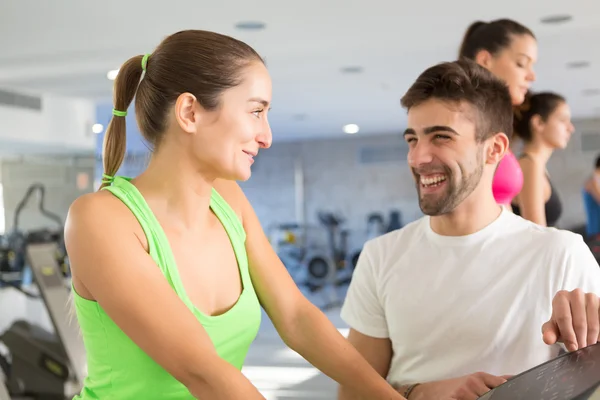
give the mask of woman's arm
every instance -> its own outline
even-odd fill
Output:
[[[201,399],[265,399],[253,385],[234,367],[219,357],[209,337],[203,327],[170,286],[153,259],[147,254],[134,231],[134,218],[123,204],[106,191],[87,195],[76,200],[70,208],[65,230],[65,240],[72,268],[74,284],[79,293],[85,293],[99,304],[116,324],[145,352],[175,378],[186,386],[192,395]]]
[[[321,371],[342,385],[350,392],[357,394],[356,398],[362,398],[371,400],[384,399],[400,400],[404,398],[387,383],[340,333],[323,313],[304,297],[271,246],[252,207],[237,184],[223,182],[217,190],[233,199],[240,211],[247,236],[246,248],[248,253],[251,277],[261,303],[285,343]]]
[[[544,191],[546,178],[544,166],[527,157],[520,160],[521,168],[523,172],[523,186],[518,196],[518,200],[520,211],[522,217],[542,226],[547,226],[545,211],[545,200]]]

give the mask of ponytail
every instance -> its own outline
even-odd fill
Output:
[[[531,141],[531,135],[529,123],[530,123],[531,116],[529,112],[531,107],[532,92],[528,90],[526,94],[523,102],[519,105],[513,107],[514,112],[513,115],[513,137],[518,137],[525,141]]]
[[[105,133],[102,155],[103,161],[103,178],[100,190],[111,184],[124,159],[126,151],[126,119],[127,111],[136,93],[139,82],[146,67],[148,56],[134,56],[124,63],[120,69],[115,81],[114,90],[114,104],[113,115]]]
[[[508,47],[512,42],[514,36],[529,35],[535,38],[532,32],[525,26],[513,20],[507,19],[498,19],[489,22],[477,21],[471,24],[465,32],[459,51],[459,58],[465,58],[475,60],[478,52],[482,50],[488,51],[490,54],[495,55],[500,51]]]
[[[566,99],[561,95],[551,92],[546,92],[534,93],[528,91],[522,104],[513,108],[514,112],[513,123],[513,136],[517,136],[526,143],[531,142],[534,138],[534,133],[531,124],[532,119],[537,115],[545,122],[559,105],[566,102]]]
[[[460,47],[459,52],[459,58],[464,57],[470,59],[474,59],[475,55],[473,51],[471,43],[472,41],[471,39],[474,33],[481,27],[487,24],[487,22],[481,21],[475,21],[468,27],[463,37],[463,40]]]

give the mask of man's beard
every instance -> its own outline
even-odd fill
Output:
[[[417,190],[419,198],[419,205],[422,212],[427,215],[432,216],[444,215],[453,211],[473,192],[480,182],[483,172],[483,166],[481,162],[483,152],[483,148],[478,152],[477,159],[476,169],[469,174],[465,173],[463,166],[459,165],[461,172],[462,179],[457,182],[454,175],[450,169],[444,164],[442,168],[446,178],[445,188],[440,193],[421,194],[421,188],[420,177],[416,173],[417,181]]]

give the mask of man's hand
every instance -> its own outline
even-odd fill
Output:
[[[576,289],[570,292],[562,291],[558,292],[554,298],[552,304],[552,314],[551,319],[542,326],[543,339],[546,344],[551,345],[561,341],[569,351],[574,351],[594,344],[600,341],[600,303],[599,298],[596,294],[590,293],[585,293],[580,289]]]
[[[486,393],[490,390],[506,382],[511,376],[496,376],[481,372],[479,372],[458,378],[427,383],[417,386],[413,392],[409,395],[409,400],[443,399],[456,400],[475,400]]]

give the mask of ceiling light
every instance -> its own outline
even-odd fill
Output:
[[[99,124],[97,123],[92,126],[92,132],[95,134],[100,134],[103,130],[104,128],[102,124]]]
[[[344,73],[350,74],[354,74],[363,72],[363,68],[359,66],[347,66],[342,68],[341,67],[341,72]]]
[[[107,73],[107,78],[110,80],[115,80],[118,74],[119,70],[118,69],[116,70],[112,70]]]
[[[344,133],[349,134],[355,134],[359,132],[359,126],[355,124],[346,124],[348,125],[344,125],[343,129]]]
[[[257,31],[265,29],[266,25],[265,23],[257,21],[243,21],[243,22],[236,23],[235,28],[241,30],[253,31]]]
[[[578,69],[585,68],[590,66],[590,62],[588,61],[575,61],[567,63],[567,68],[572,69]]]
[[[568,22],[572,20],[573,18],[572,16],[565,14],[559,15],[561,14],[557,15],[553,15],[545,17],[540,20],[542,24],[559,24]]]

